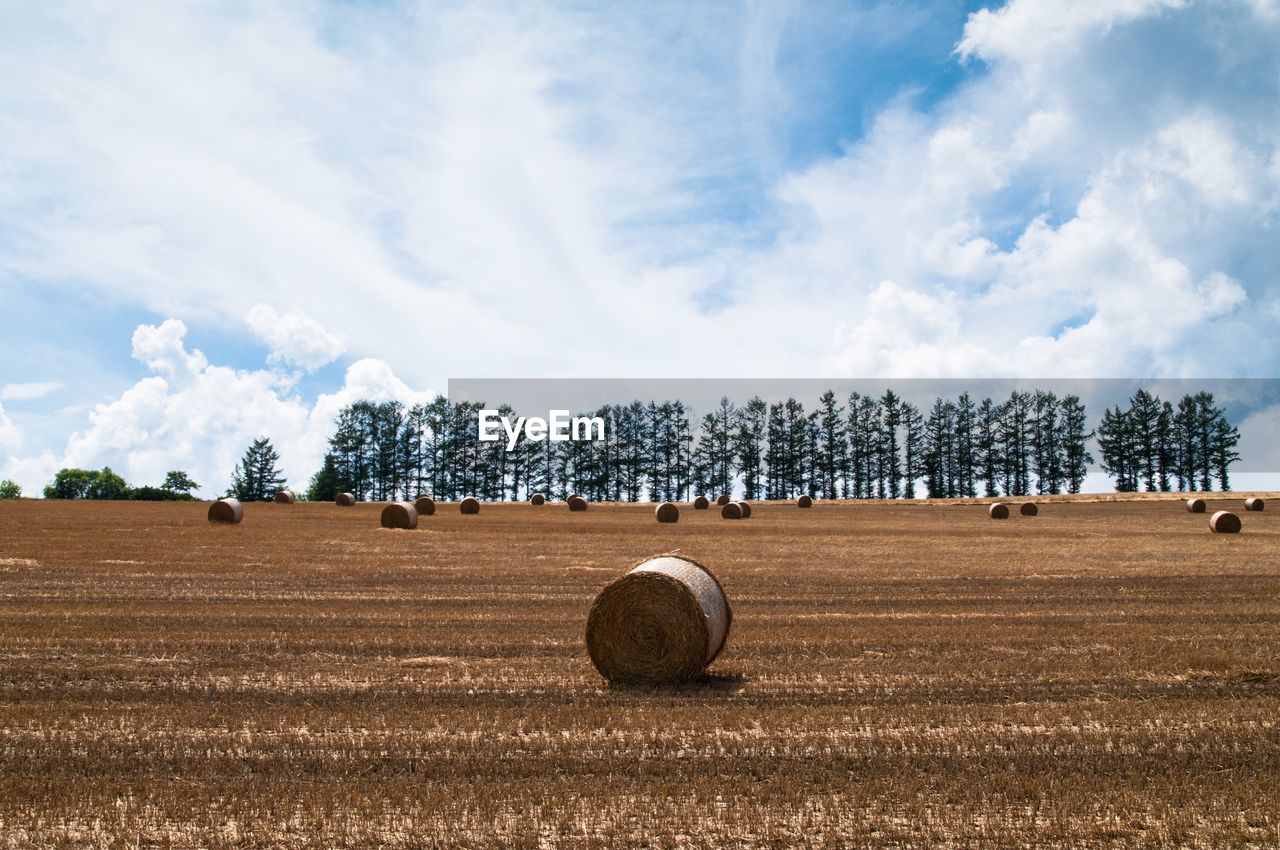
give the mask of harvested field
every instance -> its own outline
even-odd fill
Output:
[[[379,529],[380,504],[246,504],[241,525],[210,525],[204,504],[0,502],[0,847],[725,847],[1274,847],[1280,844],[1280,516],[1248,512],[1241,535],[1213,535],[1178,495],[1127,502],[1041,499],[1043,515],[992,523],[984,507],[912,504],[756,502],[751,523],[726,523],[713,511],[687,511],[677,524],[655,524],[652,505],[593,504],[585,516],[491,503],[476,517],[443,510],[412,534]],[[708,565],[722,582],[735,614],[727,644],[704,682],[664,690],[610,689],[591,666],[582,637],[588,608],[599,589],[645,557],[676,549]],[[1241,499],[1208,497],[1208,511],[1237,508]]]

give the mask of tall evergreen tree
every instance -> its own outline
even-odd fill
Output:
[[[286,480],[278,465],[280,456],[267,437],[261,437],[254,440],[248,448],[233,473],[232,482],[227,494],[242,501],[270,501],[274,499],[276,492],[284,487]]]

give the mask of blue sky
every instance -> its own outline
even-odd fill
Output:
[[[793,3],[633,4],[291,3],[218,6],[10,3],[0,9],[0,303],[7,354],[0,368],[0,473],[35,493],[59,465],[113,466],[137,484],[157,481],[176,465],[218,491],[249,438],[272,434],[299,483],[317,466],[333,411],[359,396],[416,399],[459,377],[1276,377],[1280,318],[1280,2],[1169,0],[1013,0],[1007,3]],[[1278,416],[1259,414],[1250,433],[1275,434]]]

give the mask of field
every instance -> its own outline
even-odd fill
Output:
[[[0,847],[660,847],[1275,847],[1280,845],[1280,511],[1242,513],[1244,534],[1215,536],[1175,498],[1117,502],[1043,502],[1040,517],[991,521],[980,504],[819,504],[809,511],[763,502],[746,522],[685,509],[677,526],[655,524],[651,506],[489,506],[472,518],[445,504],[415,532],[378,529],[378,505],[248,505],[241,526],[210,527],[202,504],[0,502]],[[679,549],[716,570],[735,609],[730,641],[706,681],[674,689],[609,689],[589,664],[582,637],[587,608],[598,588],[649,554]],[[1211,499],[1210,512],[1242,501]]]

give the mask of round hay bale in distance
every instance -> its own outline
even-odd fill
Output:
[[[568,507],[571,512],[579,512],[586,511],[588,507],[588,503],[582,496],[574,495],[569,497],[567,503]]]
[[[676,523],[679,518],[679,510],[677,506],[670,502],[665,502],[658,505],[655,510],[655,517],[657,522],[662,523]]]
[[[739,520],[743,518],[742,504],[735,502],[731,502],[722,506],[721,511],[721,515],[723,519]]]
[[[238,499],[229,497],[214,502],[210,505],[207,516],[210,523],[239,524],[243,518],[243,508]]]
[[[531,496],[529,501],[531,505],[538,506],[544,505],[546,501],[545,496],[541,493],[536,493]]]
[[[696,510],[705,510],[709,508],[710,502],[708,498],[703,495],[698,495],[693,501],[693,508]]]
[[[435,512],[435,502],[430,496],[423,494],[414,501],[413,505],[419,516],[432,516]]]
[[[1206,513],[1207,505],[1204,499],[1196,498],[1191,498],[1186,500],[1186,508],[1189,513]]]
[[[1210,529],[1215,533],[1232,534],[1239,533],[1242,528],[1242,523],[1238,516],[1228,511],[1217,511],[1210,519]]]
[[[804,509],[811,508],[813,504],[813,500],[811,496],[807,495],[801,495],[797,501],[797,507]]]
[[[336,495],[335,502],[336,505],[346,507],[354,506],[356,500],[353,494],[344,492]]]
[[[717,497],[716,502],[717,505],[722,507],[730,503],[731,499],[728,494],[722,494]]]
[[[747,519],[751,517],[752,511],[751,505],[745,501],[739,501],[738,504],[742,513],[742,518]]]
[[[293,493],[287,490],[280,490],[275,493],[274,501],[278,504],[293,504],[295,501],[295,497]]]
[[[462,514],[478,514],[480,511],[480,502],[474,497],[469,496],[462,500],[459,507]]]
[[[1010,514],[1008,506],[1003,503],[996,502],[990,505],[989,510],[989,514],[992,519],[1002,520],[1008,518]]]
[[[1256,497],[1250,497],[1245,500],[1245,507],[1246,511],[1256,512],[1260,512],[1264,510],[1265,504],[1263,499]]]
[[[621,684],[660,684],[687,681],[700,675],[722,650],[726,642],[732,620],[732,611],[719,581],[700,564],[682,555],[654,555],[602,589],[595,599],[588,614],[585,637],[592,664],[608,681]]]
[[[413,504],[408,502],[392,502],[385,506],[381,513],[381,527],[391,529],[416,529],[418,522],[418,513]]]
[[[1034,503],[1029,502],[1021,504],[1019,511],[1020,515],[1033,517],[1038,515],[1038,505]]]

